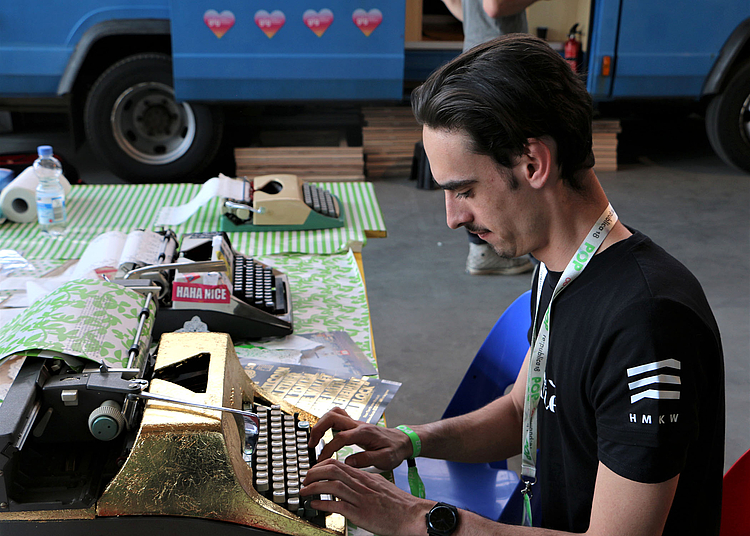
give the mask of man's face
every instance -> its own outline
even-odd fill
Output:
[[[489,156],[477,154],[470,150],[470,141],[467,134],[423,127],[423,142],[434,179],[445,191],[447,225],[453,229],[463,226],[490,244],[501,257],[512,258],[529,252],[528,232],[534,221],[528,209],[530,205],[530,188],[523,178],[519,165],[512,169],[502,168]]]

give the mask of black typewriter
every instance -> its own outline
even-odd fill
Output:
[[[152,292],[158,287],[159,308],[155,319],[154,336],[179,330],[196,331],[205,330],[229,333],[235,342],[291,334],[293,330],[292,303],[287,275],[254,259],[235,253],[226,232],[189,233],[182,237],[179,251],[175,248],[174,258],[165,260],[163,264],[134,268],[116,282],[145,293]]]
[[[225,333],[172,333],[162,336],[157,350],[137,369],[118,369],[90,366],[76,372],[59,359],[27,357],[0,410],[0,534],[47,536],[86,536],[90,535],[131,536],[136,529],[149,534],[192,536],[271,536],[278,533],[294,536],[344,536],[347,522],[339,515],[312,510],[308,499],[299,497],[300,483],[309,467],[314,464],[319,450],[308,447],[310,428],[317,418],[265,392],[243,371],[230,338]]]

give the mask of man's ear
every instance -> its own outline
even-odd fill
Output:
[[[529,138],[524,157],[522,158],[523,164],[522,172],[527,182],[534,188],[542,188],[550,178],[554,167],[554,155],[549,142],[538,138]]]

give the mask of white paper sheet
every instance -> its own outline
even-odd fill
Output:
[[[233,179],[222,174],[218,177],[211,178],[204,184],[197,196],[188,203],[184,205],[173,207],[162,207],[153,226],[169,226],[178,225],[185,222],[203,206],[215,197],[220,197],[234,199],[243,199],[246,182],[241,179]]]

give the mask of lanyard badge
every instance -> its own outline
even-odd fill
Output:
[[[531,487],[536,481],[536,455],[538,442],[537,427],[537,408],[542,391],[550,338],[550,318],[552,302],[574,279],[580,275],[614,226],[618,218],[610,203],[594,225],[566,267],[555,288],[541,323],[537,329],[537,319],[543,286],[547,273],[547,269],[543,262],[540,266],[537,287],[537,300],[532,335],[532,349],[529,360],[524,401],[521,477],[525,486],[522,492],[524,499],[524,509],[523,524],[531,527],[531,516],[530,505]]]

